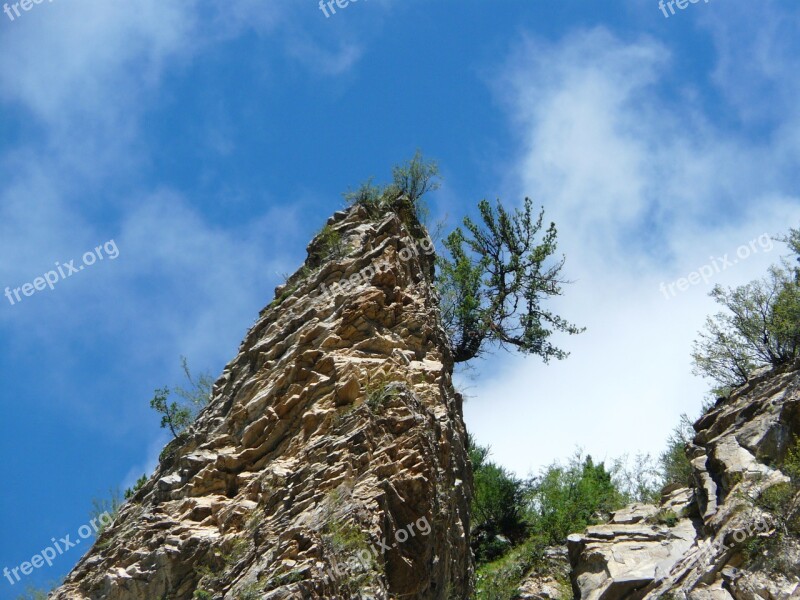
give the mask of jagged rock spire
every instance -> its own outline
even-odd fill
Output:
[[[452,386],[452,362],[432,286],[433,260],[431,240],[392,212],[376,220],[361,206],[335,214],[310,246],[307,263],[276,291],[276,299],[265,308],[214,387],[212,401],[186,433],[166,447],[155,475],[126,505],[54,595],[57,600],[105,600],[219,598],[384,598],[433,599],[468,598],[472,569],[468,543],[470,482],[460,398]]]

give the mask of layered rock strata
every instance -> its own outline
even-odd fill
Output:
[[[472,571],[468,541],[470,480],[460,396],[452,389],[452,363],[431,285],[433,269],[432,243],[417,223],[407,227],[395,213],[376,221],[360,206],[332,216],[322,234],[312,241],[305,266],[276,291],[276,300],[263,311],[214,387],[212,401],[188,431],[166,447],[155,475],[127,504],[53,596],[59,600],[207,599],[369,598],[444,599],[468,597]],[[347,287],[330,286],[347,278]]]
[[[570,536],[569,544],[575,597],[582,600],[649,599],[663,598],[701,600],[783,600],[800,597],[800,546],[796,534],[781,521],[781,515],[758,500],[763,492],[790,480],[780,467],[800,430],[800,371],[797,364],[761,373],[727,399],[721,400],[695,424],[696,435],[689,451],[696,484],[690,489],[669,488],[660,506],[639,505],[617,512],[608,524],[588,528],[586,534]]]

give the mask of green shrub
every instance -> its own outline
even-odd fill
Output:
[[[161,427],[169,429],[176,439],[188,428],[202,409],[210,401],[213,382],[209,374],[202,374],[197,378],[193,377],[185,357],[181,357],[182,368],[189,383],[189,388],[178,386],[171,391],[168,387],[157,389],[149,404],[161,417]],[[179,397],[181,401],[170,401],[170,396],[173,392]]]
[[[237,538],[227,544],[227,551],[222,553],[222,558],[226,567],[229,567],[234,565],[247,554],[250,548],[250,543],[247,539]]]
[[[129,500],[146,484],[148,480],[147,476],[144,473],[135,483],[133,487],[125,489],[124,496],[125,500]]]
[[[261,313],[261,314],[280,305],[297,291],[305,278],[313,272],[312,268],[304,264],[293,274],[283,273],[284,285],[281,291]]]
[[[680,416],[680,423],[675,428],[667,441],[667,447],[660,457],[663,485],[679,484],[683,487],[694,487],[693,469],[686,453],[687,447],[694,437],[695,432],[691,421],[685,413]]]
[[[476,444],[471,435],[468,442],[470,459],[473,471],[473,496],[471,504],[471,544],[476,563],[481,564],[493,560],[507,551],[511,545],[518,543],[523,539],[527,531],[524,515],[524,499],[526,484],[501,467],[488,460],[490,449]]]
[[[263,589],[257,582],[253,582],[240,589],[235,596],[237,600],[260,600],[263,596]]]
[[[365,208],[372,217],[380,218],[389,212],[393,212],[398,215],[403,223],[409,226],[416,238],[422,234],[421,224],[426,221],[428,210],[422,199],[426,194],[439,188],[439,170],[435,161],[426,161],[418,150],[412,159],[401,165],[395,166],[392,171],[392,183],[385,186],[376,186],[369,180],[354,191],[345,192],[344,197],[349,206],[359,205]]]
[[[775,527],[775,532],[767,537],[760,536],[748,540],[745,546],[745,553],[749,564],[758,566],[769,572],[779,574],[798,574],[798,566],[789,560],[791,553],[786,552],[786,546],[790,539],[795,543],[800,534],[800,438],[795,437],[780,465],[781,471],[790,478],[790,481],[776,484],[764,489],[752,502],[759,510],[768,512]]]
[[[322,538],[325,549],[335,562],[341,565],[352,565],[347,574],[337,582],[340,589],[348,597],[352,597],[366,587],[376,583],[383,567],[376,561],[370,550],[369,538],[358,526],[336,517],[331,517],[324,526]],[[369,556],[369,563],[365,565],[359,557]]]
[[[516,597],[517,590],[522,580],[533,567],[542,564],[546,547],[544,538],[534,536],[518,546],[499,559],[477,566],[476,571],[475,600],[511,600]]]
[[[649,519],[650,522],[662,525],[665,525],[671,528],[676,526],[681,518],[672,509],[661,508],[654,516]]]
[[[369,549],[369,542],[367,536],[362,532],[360,528],[348,522],[338,518],[332,518],[325,525],[323,539],[326,545],[330,549],[338,556],[347,556],[357,554],[360,550]]]
[[[24,593],[18,596],[17,596],[16,600],[47,600],[48,596],[48,592],[44,590],[31,587],[28,587]]]
[[[194,591],[193,598],[196,600],[212,600],[213,598],[212,594],[205,590],[199,589]]]
[[[781,471],[789,477],[791,481],[780,483],[763,490],[755,501],[756,506],[770,513],[776,522],[779,534],[786,535],[800,536],[800,502],[798,498],[800,494],[800,438],[795,437],[780,465]]]
[[[326,224],[322,229],[315,237],[315,246],[312,251],[312,257],[319,262],[323,262],[330,259],[335,259],[343,257],[346,253],[345,246],[340,233],[331,226]]]
[[[595,464],[591,457],[576,453],[564,467],[558,464],[551,465],[533,484],[528,493],[529,510],[528,514],[531,530],[542,537],[551,545],[562,545],[569,534],[583,531],[588,526],[605,520],[611,512],[620,508],[625,504],[625,497],[613,481],[612,475],[605,467],[603,463]]]
[[[398,393],[398,387],[403,383],[384,377],[380,377],[368,382],[365,389],[366,397],[365,401],[367,405],[373,413],[379,413],[383,408],[387,401],[394,395]]]
[[[792,443],[788,449],[785,457],[781,465],[781,469],[786,475],[790,477],[792,483],[795,488],[800,488],[800,437],[795,436]]]
[[[540,476],[531,481],[520,480],[488,460],[489,449],[476,444],[470,435],[468,439],[470,460],[473,466],[474,494],[471,507],[472,529],[471,544],[476,561],[476,600],[509,600],[513,598],[522,579],[532,568],[543,563],[547,546],[563,545],[569,533],[581,532],[589,525],[603,521],[610,512],[624,505],[626,498],[603,463],[595,464],[591,458],[577,453],[564,466],[556,463],[545,469]],[[565,582],[564,598],[570,597],[569,585]]]

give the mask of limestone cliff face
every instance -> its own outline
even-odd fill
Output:
[[[800,434],[800,364],[763,373],[708,412],[695,424],[696,436],[689,450],[696,484],[693,489],[667,489],[660,507],[638,504],[617,512],[608,524],[592,527],[584,534],[570,536],[569,547],[575,596],[582,600],[660,598],[703,600],[781,600],[800,597],[800,545],[796,536],[790,532],[778,543],[782,529],[780,513],[763,509],[754,500],[764,490],[789,480],[779,469],[794,435]]]
[[[472,570],[468,541],[471,483],[460,397],[451,386],[452,363],[431,285],[433,260],[427,235],[418,240],[394,213],[376,222],[356,206],[329,219],[327,232],[311,242],[307,264],[276,292],[276,301],[264,310],[214,387],[212,402],[188,431],[166,448],[156,473],[124,508],[53,596],[65,600],[358,598],[451,599],[468,597]],[[354,285],[327,298],[322,291],[347,276]],[[341,247],[332,250],[325,237],[341,239]]]

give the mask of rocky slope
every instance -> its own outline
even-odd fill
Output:
[[[689,450],[695,481],[693,489],[667,489],[660,506],[634,505],[616,513],[609,523],[589,528],[584,534],[570,536],[569,548],[575,597],[582,600],[660,598],[703,600],[781,600],[800,596],[800,546],[795,530],[785,530],[781,512],[757,500],[763,492],[790,481],[780,469],[795,436],[800,434],[800,365],[760,373],[729,398],[721,401],[695,424],[696,436]]]
[[[460,398],[451,385],[452,364],[430,283],[433,270],[432,243],[418,227],[408,228],[394,213],[375,223],[361,207],[332,216],[325,231],[310,244],[307,264],[276,292],[276,301],[264,310],[214,387],[212,401],[189,430],[166,448],[156,473],[124,508],[53,596],[60,600],[207,599],[361,598],[447,599],[468,597],[472,570],[468,544],[470,483]],[[323,292],[346,276],[351,284],[328,295]]]

